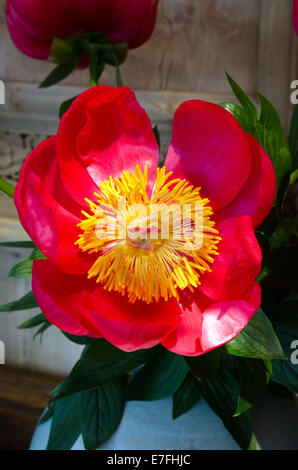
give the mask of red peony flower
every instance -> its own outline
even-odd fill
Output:
[[[294,30],[295,30],[297,37],[298,35],[298,0],[294,0],[293,7],[293,16],[292,14],[293,22]]]
[[[90,89],[79,96],[61,121],[57,135],[44,141],[26,158],[15,194],[15,201],[22,225],[48,260],[34,260],[32,286],[35,297],[48,320],[65,332],[104,338],[122,350],[129,351],[152,347],[159,343],[175,353],[191,356],[203,354],[232,340],[245,327],[260,305],[261,293],[256,279],[260,271],[262,254],[253,231],[268,214],[274,201],[276,187],[274,170],[270,160],[256,140],[244,131],[232,115],[219,106],[198,100],[184,102],[175,113],[172,140],[164,168],[158,168],[159,151],[149,118],[137,102],[132,91],[125,87],[116,89],[100,85]],[[188,232],[177,239],[174,235],[177,214],[184,205],[191,208],[187,221],[194,234],[201,234],[201,244],[192,245]],[[171,213],[168,236],[162,238],[160,218],[148,218],[148,213],[139,214],[136,204],[154,211],[157,204]],[[196,224],[196,206],[203,208],[203,215]],[[119,208],[119,198],[126,198],[124,209]]]
[[[63,39],[85,33],[106,33],[112,42],[128,41],[130,48],[138,47],[148,40],[154,29],[157,14],[158,0],[54,0],[50,1],[40,0],[7,0],[6,20],[10,35],[17,48],[23,53],[33,58],[40,59],[48,59],[54,37]]]

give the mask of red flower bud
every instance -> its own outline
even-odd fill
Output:
[[[86,33],[102,33],[107,35],[109,40],[115,43],[126,41],[130,48],[138,47],[148,40],[154,28],[157,14],[158,0],[53,0],[49,3],[42,0],[7,0],[6,20],[10,35],[17,48],[25,54],[33,58],[46,60],[49,56],[54,37],[63,39]]]

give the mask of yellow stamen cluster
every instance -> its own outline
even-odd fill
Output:
[[[148,184],[147,166],[142,173],[138,164],[133,172],[124,171],[119,178],[110,178],[99,185],[99,193],[95,193],[95,201],[86,200],[90,207],[90,213],[83,211],[84,219],[79,225],[82,231],[76,243],[82,251],[99,255],[88,273],[88,278],[93,278],[109,291],[113,290],[127,296],[132,303],[139,299],[148,303],[173,297],[179,300],[179,291],[188,288],[192,291],[200,285],[200,275],[206,271],[211,271],[211,266],[218,251],[219,236],[211,217],[213,213],[208,200],[200,197],[200,188],[195,188],[183,179],[170,179],[172,172],[166,173],[164,168],[157,168],[156,185],[149,191]]]

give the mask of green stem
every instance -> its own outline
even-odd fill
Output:
[[[9,183],[1,177],[0,178],[0,190],[9,196],[13,198],[14,196],[14,194],[15,188]]]
[[[120,69],[119,65],[117,65],[116,68],[116,77],[117,87],[121,87],[124,86],[124,85]]]
[[[268,268],[264,267],[259,275],[257,279],[257,282],[260,284],[263,280],[270,272],[270,270]]]
[[[96,54],[94,49],[91,44],[89,48],[88,57],[89,55],[89,63],[90,79],[90,83],[91,87],[97,86],[98,84],[96,66]]]

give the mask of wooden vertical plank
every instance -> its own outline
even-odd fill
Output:
[[[291,105],[290,100],[291,91],[290,86],[291,81],[295,79],[296,69],[296,59],[295,55],[297,51],[296,45],[297,39],[293,31],[292,22],[292,0],[262,0],[261,4],[260,19],[259,48],[257,91],[261,93],[272,102],[279,112],[282,122],[285,128],[287,127]]]

